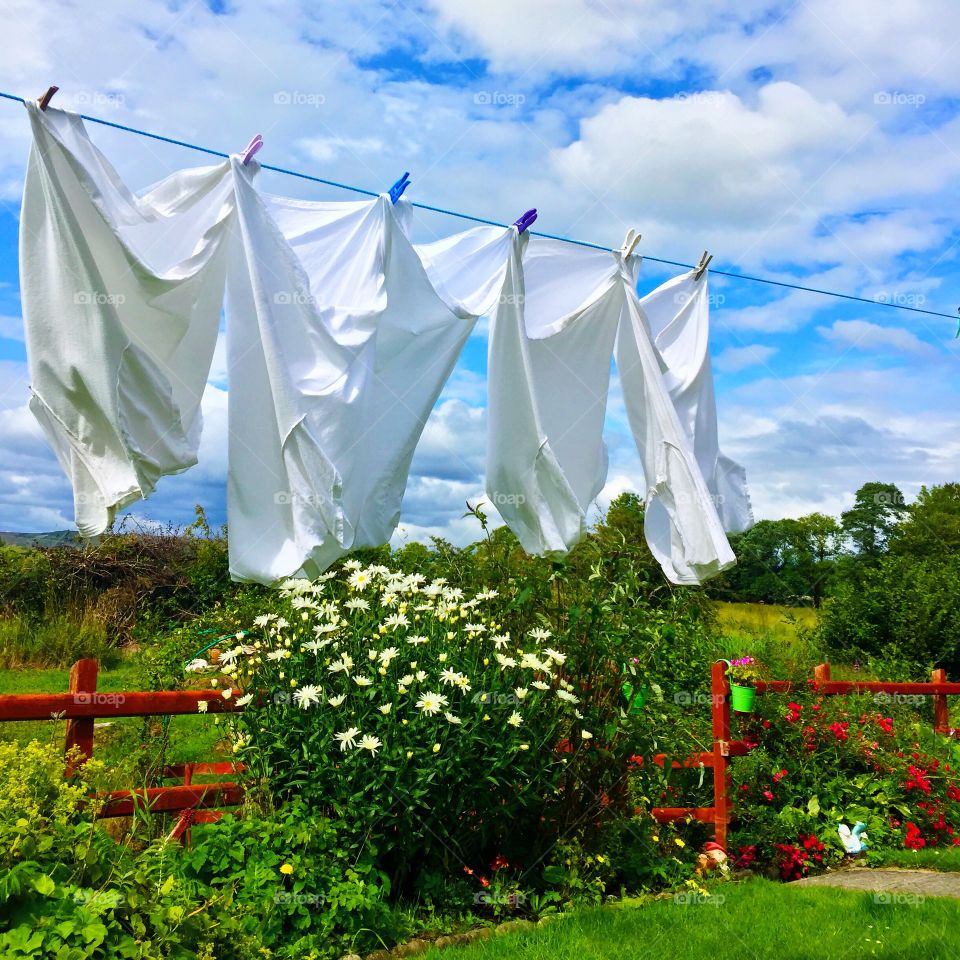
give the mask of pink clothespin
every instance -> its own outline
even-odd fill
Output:
[[[59,88],[56,86],[52,86],[38,99],[38,105],[41,110],[46,111],[50,101]]]
[[[263,146],[263,140],[261,135],[257,134],[241,153],[242,163],[245,166],[250,161]]]

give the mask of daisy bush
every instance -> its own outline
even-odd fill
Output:
[[[577,689],[565,673],[566,655],[546,628],[532,628],[519,637],[502,628],[496,612],[503,607],[494,589],[468,596],[445,581],[349,560],[337,574],[328,573],[316,580],[287,580],[272,603],[274,609],[256,618],[241,641],[222,655],[219,667],[231,685],[245,709],[232,717],[234,748],[249,770],[279,800],[297,797],[332,816],[363,824],[386,856],[395,879],[433,866],[451,870],[505,852],[513,859],[532,860],[544,842],[540,822],[559,797],[565,770],[594,735],[585,727]]]

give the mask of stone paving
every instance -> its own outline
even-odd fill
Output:
[[[887,868],[857,868],[829,872],[795,881],[792,885],[801,886],[823,886],[866,891],[897,896],[952,897],[960,899],[960,872],[953,873],[930,870]]]

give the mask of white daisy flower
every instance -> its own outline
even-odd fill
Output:
[[[197,707],[198,713],[208,713],[208,701],[204,700],[197,700]]]
[[[253,699],[253,693],[247,693],[237,698],[236,702],[237,706],[245,706],[250,703]]]
[[[346,694],[341,694],[336,696],[328,698],[327,702],[330,706],[334,707],[338,707],[344,702],[346,698]]]
[[[485,625],[477,623],[468,623],[464,625],[464,631],[472,636],[481,634],[487,630]]]
[[[383,625],[393,631],[399,627],[409,626],[409,620],[404,613],[396,613],[389,616],[384,620]]]
[[[447,721],[452,724],[457,725],[461,725],[461,719],[450,712],[446,711],[444,715]]]
[[[370,606],[368,601],[362,598],[356,597],[357,598],[352,598],[346,601],[344,605],[347,609],[355,610],[369,610]]]
[[[545,648],[544,652],[549,659],[559,664],[563,664],[567,658],[567,656],[549,647]]]
[[[275,662],[280,660],[289,655],[287,649],[279,648],[268,652],[266,659],[269,661]]]
[[[185,668],[185,672],[199,672],[208,668],[210,665],[207,660],[200,658],[194,658]]]
[[[347,570],[358,570],[362,568],[362,565],[360,561],[352,557],[343,564],[343,568]]]
[[[523,720],[521,715],[518,711],[514,711],[508,720],[508,724],[514,727],[518,727],[522,724]]]
[[[414,646],[426,643],[428,642],[428,638],[420,635],[409,637],[407,639],[407,643]]]
[[[385,666],[389,666],[390,662],[398,656],[399,652],[398,648],[390,646],[379,653],[379,661]]]
[[[294,691],[293,695],[293,699],[302,709],[306,710],[313,704],[319,703],[320,697],[320,689],[317,685],[308,684]]]
[[[371,582],[371,578],[369,574],[362,570],[355,570],[350,575],[348,579],[348,584],[351,589],[356,590],[362,590],[369,586]]]
[[[260,628],[264,628],[273,620],[277,618],[277,614],[269,613],[258,616],[254,619],[254,625]]]
[[[514,693],[517,699],[522,701],[526,698],[529,692],[528,688],[522,687],[514,687]]]
[[[356,747],[356,738],[360,733],[359,729],[355,727],[350,727],[349,729],[335,734],[335,738],[339,743],[341,751],[345,752]]]
[[[385,715],[389,714],[392,708],[393,703],[387,703],[382,705],[378,708],[381,713]]]
[[[431,715],[437,714],[441,709],[445,708],[449,705],[446,697],[438,693],[426,692],[421,697],[416,703],[416,707],[426,714]]]
[[[535,680],[530,685],[534,687],[539,690],[544,691],[549,689],[549,684],[539,680]]]
[[[508,634],[500,634],[491,638],[497,650],[504,649],[510,642],[510,638]]]
[[[495,590],[486,590],[476,595],[476,599],[480,601],[485,601],[493,599],[498,596],[498,592]]]
[[[445,685],[454,685],[462,675],[453,669],[447,668],[440,673],[440,681]]]
[[[455,682],[457,687],[461,690],[466,692],[473,688],[465,675],[461,674],[457,678]]]
[[[496,653],[495,656],[498,662],[502,668],[513,667],[517,666],[517,661],[512,657],[504,654]]]
[[[427,677],[427,672],[422,670],[418,670],[415,675],[416,680],[419,682],[423,682]]]
[[[354,676],[352,679],[358,686],[363,687],[367,687],[372,685],[373,681],[365,676]]]
[[[374,756],[376,755],[376,751],[382,746],[382,744],[379,738],[375,736],[367,734],[362,737],[359,744],[359,748],[367,750]]]
[[[582,729],[581,732],[581,736],[583,740],[589,740],[593,738],[593,734],[588,730]]]
[[[538,670],[542,670],[546,667],[534,653],[524,653],[521,658],[520,665],[523,668]]]
[[[409,686],[414,680],[414,674],[407,674],[402,677],[398,680],[399,685],[405,686]]]
[[[552,632],[542,628],[538,627],[528,631],[528,634],[531,638],[539,642],[542,642],[548,639],[552,636]]]
[[[579,703],[579,698],[567,691],[559,688],[556,692],[556,696],[561,700],[575,704]]]

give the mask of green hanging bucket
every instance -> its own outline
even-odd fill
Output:
[[[731,706],[733,711],[740,713],[749,714],[753,712],[756,695],[756,688],[751,686],[744,686],[731,683],[730,687],[731,691]]]
[[[648,684],[644,683],[637,689],[629,682],[624,682],[622,686],[623,692],[628,704],[628,712],[635,713],[639,713],[642,709],[645,703],[649,690]]]

